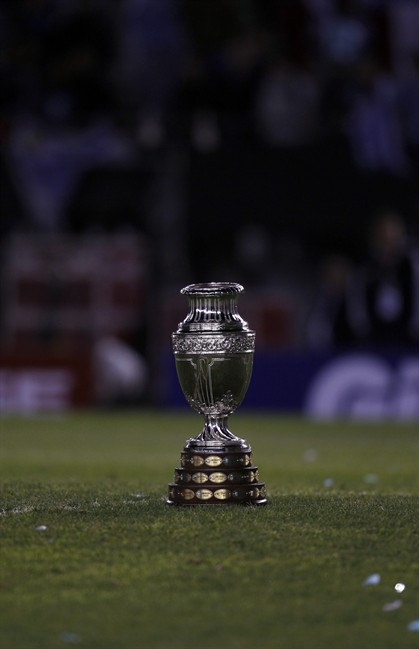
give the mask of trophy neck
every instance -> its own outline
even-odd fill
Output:
[[[196,331],[202,332],[225,331],[250,331],[248,325],[239,314],[237,310],[237,297],[244,290],[240,284],[224,282],[215,282],[203,284],[193,284],[182,289],[181,293],[187,296],[189,303],[190,311],[184,321],[179,324],[178,333],[184,333]]]

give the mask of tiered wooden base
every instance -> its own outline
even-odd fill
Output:
[[[259,481],[258,467],[252,464],[252,455],[250,447],[244,451],[238,447],[215,448],[199,447],[185,448],[181,454],[181,467],[175,469],[175,482],[169,484],[169,496],[166,503],[173,505],[191,505],[250,504],[261,505],[266,504],[266,491],[265,484]]]

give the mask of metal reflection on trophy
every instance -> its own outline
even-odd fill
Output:
[[[179,383],[190,406],[204,417],[204,426],[200,433],[188,439],[181,454],[181,466],[175,469],[175,481],[169,485],[168,503],[177,505],[216,504],[266,504],[266,491],[264,483],[259,481],[258,467],[253,465],[251,448],[247,441],[237,436],[229,429],[228,418],[240,405],[246,393],[252,374],[255,334],[237,312],[237,297],[244,290],[240,284],[225,282],[214,282],[189,285],[180,292],[188,297],[189,313],[172,336],[175,361]]]

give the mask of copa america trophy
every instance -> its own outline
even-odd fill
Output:
[[[246,441],[232,433],[228,427],[228,416],[234,412],[243,400],[251,378],[255,340],[255,334],[237,312],[237,297],[244,290],[240,284],[225,282],[193,284],[182,289],[181,293],[188,297],[190,312],[172,336],[176,367],[179,381],[185,397],[193,409],[204,416],[204,427],[200,434],[187,440],[181,455],[181,466],[175,469],[175,481],[169,485],[168,504],[179,505],[266,504],[266,491],[264,483],[259,481],[258,467],[253,465],[251,447]]]

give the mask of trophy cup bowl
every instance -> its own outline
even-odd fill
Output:
[[[259,481],[258,468],[252,465],[252,454],[250,445],[243,439],[231,432],[228,427],[228,418],[240,405],[246,393],[252,373],[255,334],[237,312],[237,297],[245,289],[239,284],[228,282],[212,282],[189,285],[180,291],[188,297],[190,310],[172,337],[176,369],[180,385],[187,401],[193,409],[204,417],[204,426],[200,434],[187,440],[181,455],[181,467],[175,470],[175,482],[170,484],[168,503],[178,505],[247,503],[266,504],[266,486]]]

